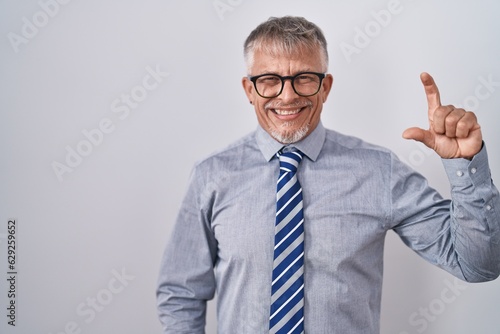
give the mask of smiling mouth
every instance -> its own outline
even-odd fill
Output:
[[[271,111],[278,115],[283,116],[294,115],[300,113],[305,107],[301,108],[295,109],[271,109]]]
[[[312,102],[308,101],[296,101],[295,103],[291,103],[287,104],[279,102],[274,101],[270,102],[265,105],[264,108],[271,112],[275,115],[280,119],[285,120],[290,120],[296,118],[302,112],[308,108],[312,108]]]

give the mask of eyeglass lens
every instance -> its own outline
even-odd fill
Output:
[[[270,74],[262,76],[256,79],[255,84],[257,91],[261,96],[268,97],[275,97],[279,95],[282,91],[285,80],[282,80],[280,76]],[[304,73],[294,77],[292,83],[293,88],[298,95],[305,96],[310,96],[315,94],[319,91],[321,80],[319,76],[312,74]]]

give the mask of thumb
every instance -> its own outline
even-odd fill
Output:
[[[409,139],[421,142],[428,147],[431,148],[433,147],[433,137],[431,133],[427,130],[422,129],[417,127],[413,127],[405,130],[402,135],[404,139]]]

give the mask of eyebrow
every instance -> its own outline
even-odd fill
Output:
[[[291,76],[301,73],[306,72],[316,72],[318,71],[314,71],[309,68],[305,68],[307,69],[302,69],[298,71],[292,73]],[[284,76],[275,71],[267,70],[269,69],[263,69],[265,70],[260,73],[265,74],[274,74],[282,76]],[[321,71],[318,73],[322,73]],[[261,74],[257,74],[255,75],[259,75]]]

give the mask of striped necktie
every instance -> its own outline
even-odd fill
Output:
[[[297,168],[302,159],[303,155],[300,151],[277,153],[280,161],[280,173],[277,185],[277,206],[275,232],[274,260],[273,264],[270,321],[270,333],[303,333],[304,329],[304,259],[304,239],[302,191],[296,175]]]

